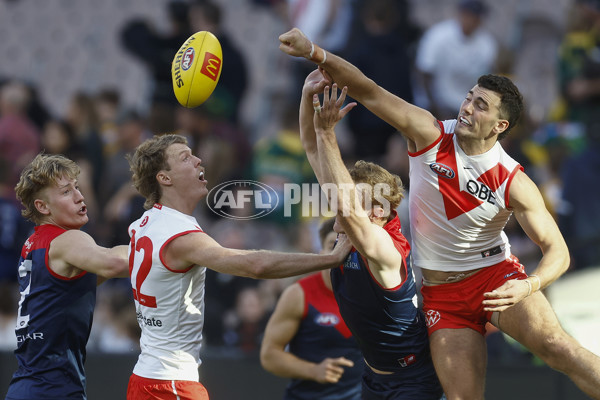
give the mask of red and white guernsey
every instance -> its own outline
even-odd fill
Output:
[[[204,320],[205,267],[193,265],[182,271],[171,270],[164,260],[164,249],[169,242],[179,236],[194,232],[202,232],[196,219],[173,209],[157,204],[129,226],[129,232],[131,239],[129,251],[129,268],[138,322],[141,328],[141,353],[132,373],[142,377],[163,380],[184,380],[199,381],[198,367],[201,362],[199,355],[202,339],[202,331]]]
[[[410,153],[410,180],[409,203],[412,241],[412,257],[415,265],[422,268],[441,271],[467,271],[496,264],[510,257],[510,245],[503,229],[512,214],[509,208],[509,187],[514,176],[522,167],[506,153],[498,142],[486,153],[473,156],[466,155],[459,146],[454,131],[457,120],[439,122],[443,132],[433,144],[416,153]]]

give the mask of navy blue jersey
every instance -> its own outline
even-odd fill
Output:
[[[411,269],[407,262],[407,256],[411,247],[401,232],[399,219],[397,215],[383,227],[390,235],[398,252],[402,255],[404,272],[406,277],[399,286],[389,289],[383,288],[372,276],[366,259],[353,248],[344,264],[337,268],[331,270],[332,285],[341,314],[357,341],[365,359],[370,366],[379,370],[398,373],[403,377],[410,378],[418,375],[435,374],[429,351],[429,345],[426,327],[422,312],[417,309],[415,280]]]
[[[48,250],[53,239],[66,231],[54,225],[41,225],[36,228],[23,247],[19,264],[19,281],[21,296],[19,307],[16,331],[18,347],[15,352],[18,363],[18,368],[11,381],[6,399],[15,400],[56,399],[86,399],[84,364],[86,354],[85,347],[90,333],[96,297],[97,275],[84,272],[72,278],[66,278],[58,275],[51,270],[48,264]]]
[[[317,363],[328,357],[333,358],[344,357],[354,362],[354,367],[345,369],[341,379],[335,384],[322,384],[314,381],[293,379],[287,388],[284,396],[284,400],[312,400],[316,399],[329,400],[361,400],[361,377],[363,369],[363,363],[362,356],[352,335],[341,316],[332,291],[326,287],[320,271],[298,281],[304,293],[304,314],[297,333],[289,345],[289,351],[302,359]]]

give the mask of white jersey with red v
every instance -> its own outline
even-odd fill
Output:
[[[442,129],[440,137],[431,145],[417,153],[410,153],[410,184],[409,201],[413,256],[414,265],[422,268],[444,271],[470,270],[493,265],[510,257],[510,245],[503,229],[512,213],[509,207],[509,193],[510,183],[521,166],[504,151],[498,142],[486,153],[473,156],[466,155],[458,145],[454,131],[456,120],[439,122]]]

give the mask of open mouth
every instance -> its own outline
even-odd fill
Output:
[[[471,126],[471,123],[465,118],[461,116],[459,119],[460,122],[465,125],[470,126]]]
[[[82,215],[83,214],[87,213],[87,208],[84,204],[80,209],[79,211]]]
[[[199,175],[198,179],[202,181],[204,181],[204,175],[205,177],[204,171],[201,171],[199,174]]]

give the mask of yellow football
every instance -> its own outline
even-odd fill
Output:
[[[220,43],[216,37],[211,32],[205,31],[201,31],[192,35],[185,41],[176,54],[171,69],[174,93],[179,103],[188,108],[193,108],[198,106],[207,100],[214,90],[219,80],[222,68],[222,51]]]

